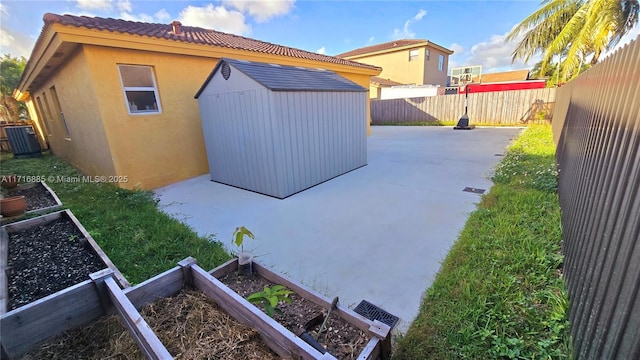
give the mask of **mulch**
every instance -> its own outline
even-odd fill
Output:
[[[63,218],[25,230],[9,233],[8,260],[8,310],[12,310],[89,279],[89,274],[103,269],[107,267],[101,259],[83,241],[83,235],[71,220]]]
[[[174,358],[194,360],[205,359],[236,360],[274,360],[280,358],[262,340],[258,331],[237,322],[200,291],[185,290],[172,297],[160,299],[143,307],[140,312],[149,325]],[[117,315],[102,318],[87,327],[75,329],[51,341],[26,355],[23,359],[143,359],[141,352]]]

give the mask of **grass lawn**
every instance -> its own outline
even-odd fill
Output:
[[[407,333],[399,338],[393,359],[489,359],[494,358],[531,359],[555,359],[572,357],[568,318],[568,299],[561,273],[563,258],[561,254],[561,220],[557,194],[557,175],[551,130],[550,126],[531,126],[514,141],[493,177],[494,185],[472,214],[444,262],[433,284],[426,292],[417,317]]]
[[[13,159],[11,154],[2,154],[1,173],[45,178],[46,182],[57,194],[65,206],[71,210],[127,279],[132,283],[138,283],[177,265],[177,262],[188,256],[193,256],[203,268],[210,269],[230,258],[220,243],[214,241],[214,236],[200,237],[190,228],[160,211],[152,193],[147,191],[131,191],[103,183],[46,181],[46,177],[74,177],[82,175],[62,160],[52,155],[46,155],[41,158],[25,159]]]

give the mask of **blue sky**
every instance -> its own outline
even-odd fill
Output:
[[[57,0],[51,1],[3,0],[0,6],[0,53],[28,57],[43,24],[42,17],[46,12],[118,18],[138,21],[168,23],[176,19],[187,25],[205,27],[311,51],[334,55],[361,47],[402,38],[427,39],[455,51],[450,60],[449,68],[465,65],[483,65],[483,72],[501,71],[531,68],[537,59],[533,59],[527,65],[521,62],[511,63],[511,53],[516,45],[505,41],[506,34],[518,23],[539,7],[539,0],[501,1],[314,1],[296,0],[262,1],[230,0],[207,1],[119,0]],[[634,39],[638,33],[636,26]]]

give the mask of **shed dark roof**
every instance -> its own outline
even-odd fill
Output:
[[[321,69],[317,69],[253,62],[223,58],[218,63],[194,97],[198,98],[201,93],[222,65],[226,63],[240,71],[265,87],[273,91],[318,91],[341,92],[365,92],[368,90],[332,71]]]
[[[189,26],[181,26],[180,34],[173,33],[172,24],[145,23],[118,19],[68,15],[62,15],[47,13],[43,18],[45,25],[57,23],[63,25],[115,32],[190,43],[230,48],[268,54],[278,55],[350,66],[368,69],[381,70],[377,67],[348,60],[266,42],[258,40],[212,30]]]

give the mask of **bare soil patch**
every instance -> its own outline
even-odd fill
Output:
[[[356,359],[370,339],[366,333],[334,314],[329,317],[326,327],[327,332],[320,343],[330,353],[335,357],[342,360]],[[296,335],[307,321],[322,313],[326,314],[326,310],[294,293],[288,296],[292,299],[291,303],[281,302],[278,307],[283,313],[275,312],[274,319]],[[240,295],[245,298],[252,294],[263,290],[265,286],[271,287],[277,285],[256,274],[245,276],[232,272],[219,279],[223,283]],[[308,332],[317,340],[319,326]],[[256,304],[263,311],[262,305]]]

